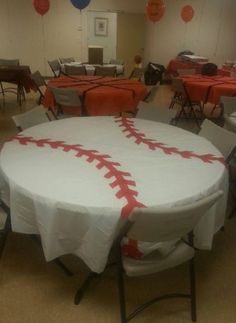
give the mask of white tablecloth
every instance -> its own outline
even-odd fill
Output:
[[[124,74],[124,66],[122,65],[109,64],[106,64],[102,65],[96,65],[98,66],[115,67],[116,67],[116,71],[117,75],[121,75]],[[96,68],[95,65],[87,64],[83,64],[84,65],[86,69],[87,75],[94,75],[95,69]],[[82,64],[81,62],[70,62],[72,63],[61,64],[62,71],[65,72],[65,65],[74,66],[81,66]]]
[[[205,139],[176,127],[150,121],[138,119],[103,117],[86,117],[82,118],[72,118],[46,123],[27,129],[5,144],[0,155],[1,183],[1,194],[7,200],[7,189],[11,190],[9,199],[13,231],[31,234],[40,233],[46,259],[50,260],[61,255],[71,253],[80,257],[94,272],[101,272],[104,268],[120,219],[128,216],[134,207],[164,206],[171,207],[194,201],[220,188],[224,190],[225,196],[208,213],[201,221],[195,230],[197,246],[201,248],[211,248],[213,234],[224,224],[228,182],[228,175],[220,152],[209,142]]]

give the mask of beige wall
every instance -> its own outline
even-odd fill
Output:
[[[87,61],[87,10],[116,10],[142,12],[145,5],[145,0],[91,0],[90,4],[86,9],[81,12],[73,6],[69,0],[50,0],[51,7],[48,13],[42,17],[35,11],[32,5],[33,0],[0,0],[0,57],[5,58],[19,58],[22,64],[30,65],[32,71],[39,69],[41,73],[50,75],[51,73],[48,67],[47,60],[63,57],[73,56],[78,59],[83,61]]]
[[[181,51],[187,49],[191,50],[196,54],[208,57],[210,61],[220,65],[227,59],[231,59],[236,60],[236,44],[235,40],[236,20],[236,0],[190,0],[186,1],[182,0],[166,0],[166,12],[162,19],[157,23],[148,22],[147,27],[146,49],[145,56],[147,61],[159,62],[165,65]],[[180,16],[180,12],[182,7],[187,4],[192,5],[195,11],[194,18],[188,23],[183,22]]]
[[[144,14],[134,14],[128,13],[126,14],[118,14],[117,17],[117,58],[124,60],[125,64],[125,72],[126,76],[129,76],[134,66],[134,55],[140,54],[143,58],[144,54],[144,50],[146,29],[146,18]]]
[[[0,0],[0,57],[20,58],[22,64],[30,65],[32,71],[38,69],[44,74],[51,74],[46,60],[62,57],[71,56],[83,61],[87,61],[87,10],[102,10],[123,11],[127,13],[144,13],[146,0],[92,0],[87,8],[81,12],[72,6],[70,0],[50,0],[51,9],[43,18],[35,12],[31,0]],[[236,28],[236,0],[165,0],[166,6],[166,12],[162,20],[155,24],[147,20],[147,30],[145,48],[145,55],[146,61],[153,61],[165,64],[181,50],[189,49],[198,54],[206,56],[212,61],[221,64],[227,59],[236,59],[235,26]],[[195,15],[192,21],[186,24],[181,19],[179,15],[182,5],[192,4],[195,10]],[[132,39],[128,47],[131,52],[133,44]]]

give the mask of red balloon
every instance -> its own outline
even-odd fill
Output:
[[[181,16],[184,21],[187,22],[191,21],[194,15],[194,9],[191,7],[193,6],[187,5],[183,7],[181,12]]]
[[[42,16],[47,13],[50,7],[50,5],[49,0],[34,0],[33,3],[35,10]]]
[[[153,22],[155,22],[160,21],[160,20],[164,14],[165,10],[165,5],[163,1],[164,0],[149,0],[146,6],[146,13],[149,19]]]

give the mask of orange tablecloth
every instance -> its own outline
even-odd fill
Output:
[[[48,84],[47,89],[45,93],[44,106],[54,108],[55,104],[54,97],[49,87],[70,88],[78,90],[78,93],[84,97],[84,107],[88,115],[96,116],[107,115],[117,115],[122,112],[135,110],[139,101],[143,99],[147,93],[147,87],[140,82],[127,79],[121,79],[108,77],[90,76],[83,76],[73,77],[64,76],[51,80]]]
[[[167,67],[166,70],[168,74],[175,76],[177,75],[177,70],[180,69],[195,69],[196,71],[196,73],[201,73],[202,67],[205,63],[197,63],[189,61],[183,61],[175,59],[174,59],[169,62]],[[218,69],[218,74],[224,76],[230,76],[230,71],[228,70],[222,69]]]
[[[210,77],[211,76],[194,75],[188,76],[182,76],[181,79],[183,79],[186,89],[191,99],[192,100],[201,101],[205,103],[207,102],[215,104],[218,104],[221,96],[232,96],[236,94],[236,79],[234,78],[219,75]]]

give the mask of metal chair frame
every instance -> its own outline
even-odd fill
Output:
[[[198,106],[200,110],[198,111],[202,114],[203,114],[201,102],[191,100],[186,88],[182,80],[178,78],[174,78],[172,81],[172,86],[175,92],[173,97],[169,106],[169,109],[173,109],[175,105],[176,104],[180,106],[181,107],[178,116],[176,116],[176,124],[181,119],[183,114],[184,119],[193,119],[196,123],[199,129],[200,127],[199,121],[198,119],[194,109],[194,106]],[[185,111],[187,107],[188,111]]]
[[[62,73],[61,68],[61,66],[58,60],[56,59],[57,60],[48,61],[48,63],[52,71],[55,78],[59,77]]]
[[[191,318],[194,323],[197,317],[196,308],[196,288],[195,277],[194,254],[194,240],[193,229],[205,212],[223,195],[223,191],[218,191],[208,196],[188,205],[176,207],[172,209],[164,208],[156,208],[152,210],[135,209],[129,217],[124,222],[114,242],[112,250],[117,258],[115,263],[117,274],[117,282],[120,306],[120,313],[121,323],[126,323],[149,306],[161,300],[172,298],[189,298],[191,303]],[[167,294],[156,297],[146,302],[127,315],[126,304],[124,280],[124,271],[128,274],[129,266],[126,266],[125,256],[122,255],[122,249],[121,242],[124,237],[131,239],[150,242],[167,241],[188,235],[188,241],[182,239],[181,243],[185,244],[187,249],[193,251],[182,259],[176,262],[158,270],[148,268],[145,272],[142,261],[141,272],[135,272],[132,276],[138,276],[153,273],[177,266],[184,262],[189,262],[189,273],[190,289],[189,293],[179,293]],[[83,298],[85,292],[90,285],[92,280],[98,275],[94,272],[90,271],[83,283],[77,291],[75,295],[74,302],[77,306]],[[173,215],[179,214],[179,220],[176,228],[174,232],[169,229],[167,224],[171,220]],[[189,216],[189,222],[186,222],[186,216]],[[137,261],[134,259],[133,264]]]
[[[37,71],[33,73],[30,76],[36,88],[39,93],[40,96],[37,103],[40,104],[38,105],[42,104],[42,102],[44,98],[44,92],[42,91],[42,87],[44,87],[46,91],[46,89],[47,85],[43,77],[39,71]]]

